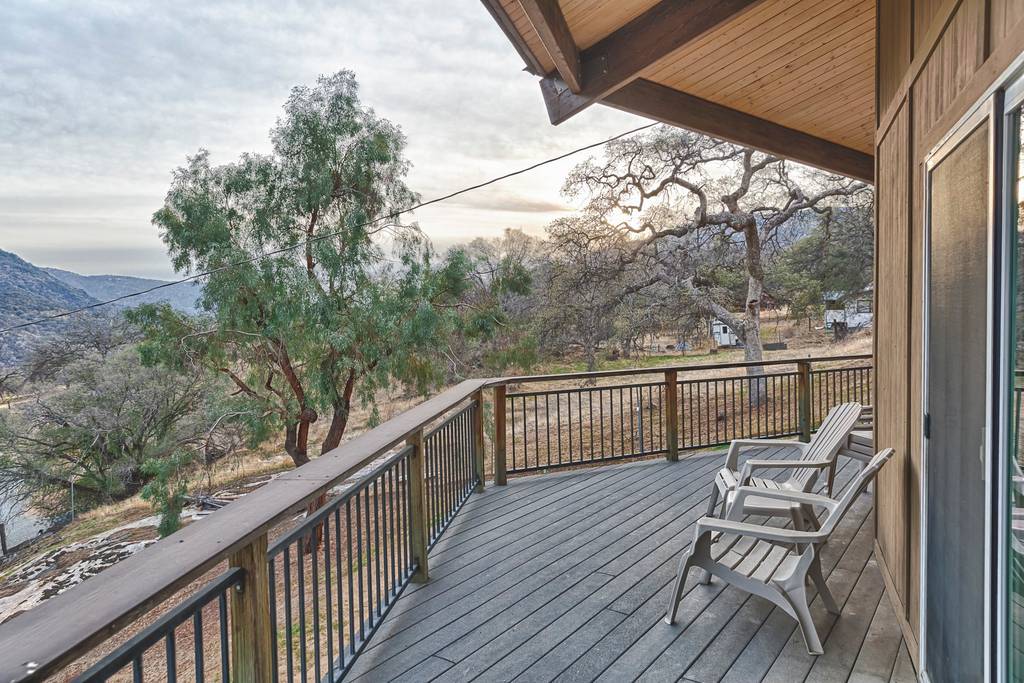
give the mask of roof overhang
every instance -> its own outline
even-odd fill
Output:
[[[872,182],[874,174],[873,143],[875,116],[875,0],[482,0],[525,61],[527,71],[537,75],[551,122],[558,125],[596,102],[762,150],[840,174]]]

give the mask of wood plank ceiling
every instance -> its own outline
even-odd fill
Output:
[[[553,123],[564,121],[596,100],[693,129],[725,112],[737,134],[729,137],[720,130],[704,132],[763,148],[762,142],[797,132],[802,149],[814,149],[810,156],[788,155],[792,158],[857,177],[871,176],[875,114],[875,0],[634,0],[483,0],[500,21],[532,71],[543,78],[542,89]],[[688,109],[676,117],[666,114],[670,103]],[[832,156],[844,158],[837,166],[827,160]],[[656,92],[661,94],[649,107],[645,105]],[[669,90],[686,94],[673,100]],[[707,104],[707,112],[692,111]],[[756,132],[744,138],[747,128]]]

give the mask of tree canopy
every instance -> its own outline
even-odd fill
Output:
[[[265,155],[245,154],[235,162],[216,166],[202,149],[175,172],[163,207],[153,215],[178,272],[207,272],[202,303],[205,314],[193,319],[163,307],[143,307],[135,316],[147,331],[143,351],[149,361],[201,365],[231,380],[240,400],[251,407],[250,428],[258,438],[283,430],[285,448],[297,465],[309,460],[309,427],[326,414],[329,424],[320,451],[330,450],[341,441],[355,399],[371,400],[375,390],[394,379],[424,390],[440,377],[439,342],[463,329],[464,296],[473,264],[461,250],[439,259],[414,225],[403,223],[396,214],[410,207],[417,197],[406,185],[405,137],[399,128],[360,103],[355,75],[345,70],[319,79],[315,87],[294,87],[270,136],[273,151]]]

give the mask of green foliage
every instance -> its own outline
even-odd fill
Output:
[[[465,259],[469,271],[468,286],[462,295],[460,305],[463,311],[461,334],[448,340],[449,379],[454,380],[479,371],[491,374],[513,371],[527,371],[538,361],[537,342],[533,321],[536,316],[533,294],[534,282],[542,260],[539,242],[519,230],[508,229],[501,237],[489,239],[478,238],[465,246],[449,251],[449,258]]]
[[[66,511],[68,489],[74,482],[77,506],[81,509],[127,497],[139,491],[149,479],[144,463],[159,461],[182,449],[197,449],[214,443],[211,413],[216,413],[215,398],[223,392],[223,386],[201,375],[178,368],[144,365],[132,337],[109,332],[108,322],[96,321],[96,329],[76,329],[76,335],[55,340],[38,351],[31,368],[30,398],[0,413],[0,489],[13,487],[32,496],[36,505],[57,515]],[[223,428],[230,422],[221,419],[217,424]]]
[[[162,458],[152,458],[143,463],[141,471],[151,479],[141,490],[141,497],[149,502],[153,508],[162,517],[158,526],[158,532],[161,538],[171,535],[181,527],[180,516],[188,496],[187,481],[188,466],[193,462],[193,453],[182,450]]]
[[[871,285],[873,277],[873,223],[870,206],[852,205],[826,212],[809,234],[793,243],[774,263],[768,274],[768,288],[781,300],[789,305],[792,314],[800,316],[814,315],[821,310],[827,293],[855,296],[861,293]]]
[[[485,336],[493,326],[471,316],[466,320],[459,305],[469,286],[472,259],[458,250],[439,260],[415,226],[402,224],[394,214],[412,205],[417,196],[406,186],[405,138],[400,129],[361,104],[353,73],[343,71],[319,79],[315,87],[295,87],[270,135],[273,150],[268,155],[244,155],[234,163],[214,166],[207,151],[201,151],[176,170],[163,207],[153,216],[179,272],[215,271],[205,281],[202,317],[192,319],[161,306],[142,307],[134,316],[145,331],[145,359],[177,367],[198,366],[229,378],[249,415],[248,423],[255,439],[284,430],[285,447],[298,465],[308,460],[308,427],[326,414],[331,420],[322,451],[336,446],[345,430],[353,400],[371,403],[375,390],[397,379],[423,393],[443,379],[443,341],[456,335]]]

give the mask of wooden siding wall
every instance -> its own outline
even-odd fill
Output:
[[[1024,47],[1024,0],[878,0],[877,93],[878,126],[875,137],[877,165],[876,314],[875,346],[878,380],[876,390],[876,444],[897,448],[897,458],[879,474],[876,507],[877,556],[889,591],[916,660],[919,629],[920,524],[923,282],[923,163],[928,152]]]

